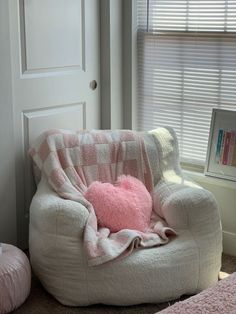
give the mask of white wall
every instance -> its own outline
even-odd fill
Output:
[[[16,219],[15,190],[15,186],[14,149],[13,124],[13,109],[11,83],[10,49],[10,42],[8,24],[9,26],[8,1],[0,1],[0,77],[0,114],[5,119],[1,119],[0,130],[0,242],[6,242],[16,244],[17,240]]]

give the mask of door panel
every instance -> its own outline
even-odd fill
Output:
[[[10,0],[11,59],[12,63],[13,87],[13,98],[16,170],[16,199],[18,219],[18,238],[21,247],[27,247],[27,240],[29,205],[32,194],[32,184],[31,170],[27,151],[31,140],[41,132],[49,128],[60,128],[83,129],[100,128],[100,88],[99,84],[100,72],[99,40],[100,36],[99,23],[99,1],[95,0]],[[98,86],[94,91],[89,87],[92,80],[98,81]]]
[[[84,15],[84,1],[74,0],[39,0],[25,0],[22,4],[24,8],[23,14],[26,48],[26,70],[34,70],[69,67],[69,66],[82,68],[82,59],[84,51],[83,49],[84,21],[83,17]]]

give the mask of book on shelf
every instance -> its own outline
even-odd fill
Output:
[[[231,136],[231,132],[226,131],[225,134],[225,140],[224,145],[223,156],[222,163],[223,165],[227,165],[228,159],[229,149]]]
[[[215,162],[222,165],[232,166],[236,166],[236,131],[234,130],[227,130],[219,129],[217,138],[216,149],[215,158]]]

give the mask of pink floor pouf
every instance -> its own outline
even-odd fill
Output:
[[[2,244],[2,252],[0,252],[0,314],[8,313],[12,311],[21,305],[25,301],[28,296],[30,292],[31,282],[31,268],[27,257],[21,250],[16,247],[12,245],[6,244]]]

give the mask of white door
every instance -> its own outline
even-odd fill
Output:
[[[27,247],[29,203],[34,189],[30,171],[30,166],[27,151],[31,141],[44,130],[51,128],[89,129],[100,127],[100,92],[99,83],[100,71],[99,66],[100,58],[99,53],[100,49],[99,44],[99,1],[95,0],[10,0],[10,23],[11,55],[13,83],[13,103],[16,167],[16,201],[18,220],[18,241],[21,247]]]

